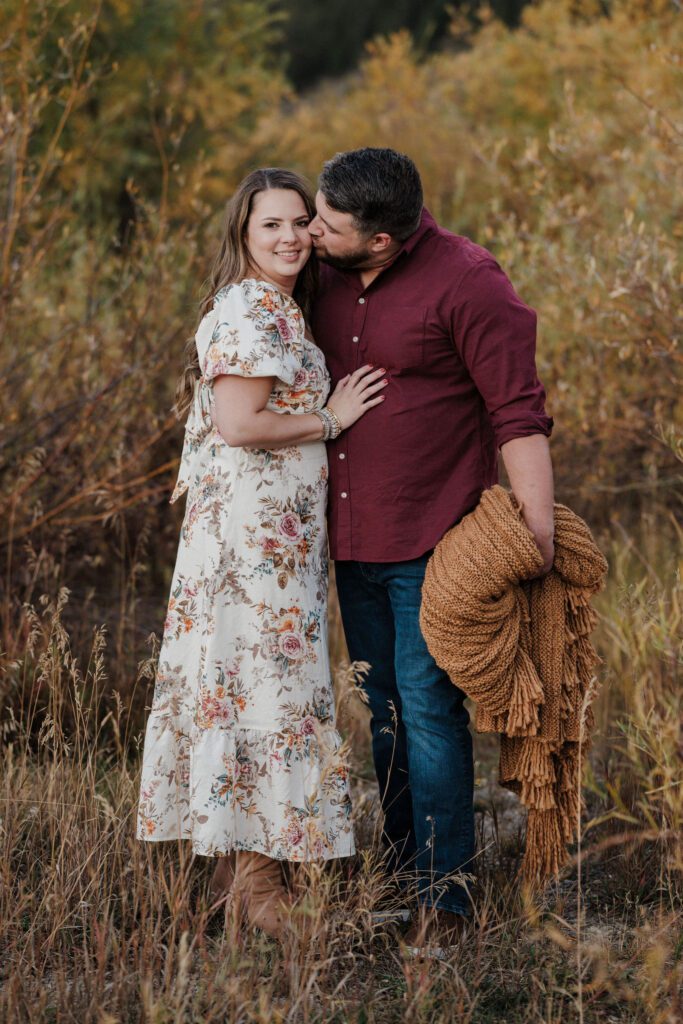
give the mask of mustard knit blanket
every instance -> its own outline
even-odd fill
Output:
[[[581,758],[587,749],[593,722],[591,704],[598,689],[594,672],[599,660],[590,639],[597,618],[589,600],[603,586],[608,566],[584,521],[564,505],[555,504],[555,558],[552,570],[541,579],[527,579],[542,568],[543,559],[512,495],[499,485],[483,493],[479,506],[444,536],[428,563],[422,594],[420,624],[432,657],[476,704],[476,730],[501,733],[499,782],[517,793],[528,810],[526,845],[522,869],[525,880],[542,883],[558,872],[568,859],[566,844],[573,840],[581,811]]]

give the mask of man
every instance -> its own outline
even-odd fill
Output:
[[[496,483],[499,448],[515,495],[549,569],[553,559],[553,481],[548,439],[553,422],[544,411],[544,391],[535,372],[535,313],[521,301],[490,252],[439,227],[424,206],[419,171],[408,157],[389,149],[367,148],[335,155],[323,168],[316,200],[317,215],[308,227],[322,266],[320,295],[314,311],[313,332],[326,357],[334,383],[367,363],[386,369],[385,401],[331,443],[328,527],[343,623],[351,658],[372,664],[365,684],[370,704],[373,755],[382,801],[388,864],[400,883],[416,871],[420,910],[405,939],[409,946],[451,943],[472,909],[467,887],[457,875],[474,867],[473,758],[464,696],[432,660],[418,626],[421,589],[428,556],[446,531],[476,506],[483,490]]]

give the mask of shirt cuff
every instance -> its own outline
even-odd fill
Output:
[[[525,410],[525,411],[494,425],[496,444],[499,449],[507,442],[516,438],[530,436],[534,434],[542,434],[549,437],[552,431],[554,423],[553,418],[541,413],[536,413]]]

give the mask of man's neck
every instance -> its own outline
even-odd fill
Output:
[[[377,278],[384,268],[385,267],[379,267],[359,271],[359,275],[364,289],[367,289],[372,282]]]
[[[386,269],[392,265],[400,250],[400,245],[396,245],[396,247],[382,262],[375,266],[369,267],[359,267],[358,270],[363,288],[367,289],[372,282]]]

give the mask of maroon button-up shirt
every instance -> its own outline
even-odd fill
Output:
[[[411,560],[432,549],[448,529],[477,504],[482,491],[497,481],[497,449],[509,440],[537,433],[549,435],[553,424],[544,409],[545,393],[535,369],[536,314],[518,296],[491,254],[469,240],[446,231],[424,209],[419,229],[405,242],[393,263],[364,290],[359,273],[322,266],[321,289],[313,314],[314,337],[325,354],[333,383],[367,362],[386,369],[389,382],[383,393],[386,398],[327,446],[330,466],[328,528],[332,558],[374,562]]]

